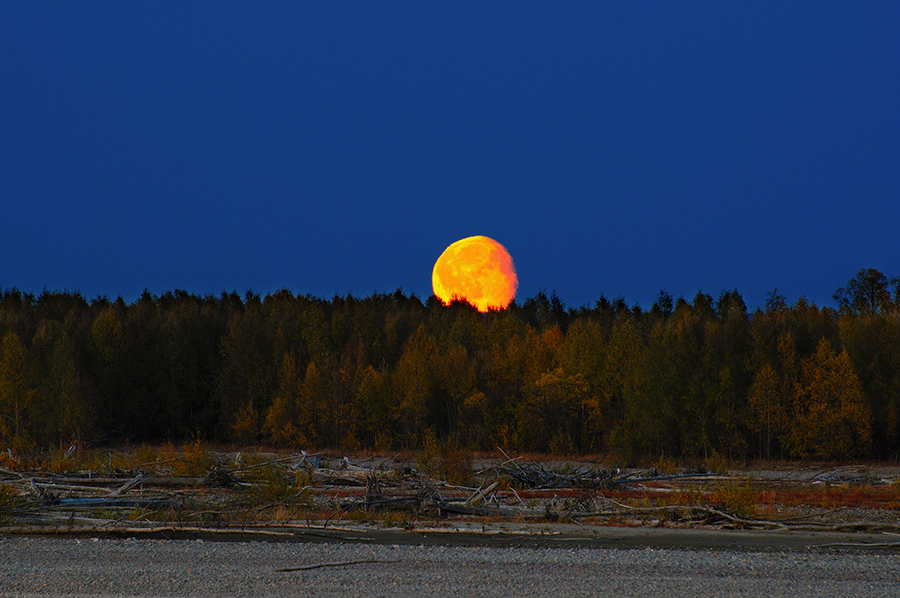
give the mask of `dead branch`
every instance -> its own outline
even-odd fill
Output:
[[[134,478],[126,483],[115,490],[107,494],[107,498],[115,498],[120,496],[124,494],[142,482],[145,477],[144,473],[140,473]]]
[[[242,485],[234,475],[233,471],[224,467],[214,466],[208,472],[201,480],[201,485],[209,487],[220,488],[234,488]]]
[[[483,490],[480,489],[467,499],[464,504],[467,506],[475,506],[484,500],[485,496],[489,495],[499,484],[501,482],[497,481],[492,484]]]
[[[846,547],[859,548],[900,548],[900,542],[873,543],[863,542],[835,542],[833,543],[807,545],[806,548]]]
[[[361,564],[388,563],[394,563],[399,561],[393,561],[370,559],[364,559],[366,560],[361,560],[327,563],[319,563],[315,564],[284,568],[274,569],[273,572],[290,572],[311,570],[320,568],[331,567],[340,567]]]

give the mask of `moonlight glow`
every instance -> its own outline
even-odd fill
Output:
[[[473,236],[458,241],[449,246],[440,256],[434,266],[432,278],[434,294],[446,304],[456,298],[465,300],[475,306],[480,312],[486,312],[490,308],[505,308],[514,297],[518,286],[517,278],[512,258],[505,248],[499,243],[487,237],[481,236]]]

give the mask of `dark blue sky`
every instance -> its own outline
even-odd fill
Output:
[[[660,288],[678,296],[737,288],[754,307],[776,286],[793,303],[801,294],[821,305],[834,305],[830,295],[863,266],[900,276],[900,2],[588,2],[567,4],[516,2],[337,3],[23,2],[0,3],[0,285],[40,294],[43,288],[134,299],[146,287],[157,294],[178,288],[197,293],[291,290],[326,297],[403,290],[429,297],[432,264],[448,244],[468,235],[489,235],[505,245],[517,263],[520,299],[553,289],[570,306],[592,304],[602,293],[649,307]]]

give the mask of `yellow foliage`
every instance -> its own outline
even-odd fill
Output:
[[[287,446],[303,446],[317,443],[319,439],[316,435],[323,421],[318,402],[322,394],[322,383],[314,361],[307,365],[305,377],[301,378],[299,369],[292,354],[284,354],[279,374],[279,389],[266,415],[263,431],[276,443]]]
[[[245,445],[256,441],[259,433],[259,413],[252,402],[249,402],[240,409],[235,417],[235,421],[232,426],[232,430],[238,441]]]
[[[833,459],[850,457],[867,453],[871,439],[871,411],[846,351],[836,356],[827,340],[823,339],[814,355],[803,363],[803,380],[798,388],[789,442],[792,452],[800,458],[818,458]]]
[[[16,457],[10,448],[9,450],[0,453],[0,468],[1,468],[13,471],[23,470],[25,469],[25,465],[22,460]]]
[[[184,457],[182,461],[183,467],[181,470],[184,475],[202,475],[208,472],[215,462],[214,458],[202,442],[198,436],[193,442],[184,445],[183,449],[184,453]]]

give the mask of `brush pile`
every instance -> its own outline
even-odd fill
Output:
[[[662,475],[658,470],[627,470],[590,463],[554,467],[510,457],[470,474],[468,484],[451,484],[437,476],[435,468],[417,469],[409,460],[395,458],[351,461],[347,456],[337,459],[303,452],[283,457],[262,459],[221,455],[205,460],[205,473],[194,468],[194,475],[176,475],[175,459],[128,468],[110,466],[97,471],[83,469],[56,473],[36,470],[0,468],[0,531],[30,530],[35,531],[150,529],[255,530],[297,527],[324,527],[351,520],[374,524],[407,525],[416,520],[468,519],[517,522],[541,521],[576,522],[586,524],[712,526],[748,529],[855,529],[900,531],[897,522],[848,521],[833,517],[842,508],[793,510],[760,509],[760,497],[776,496],[770,484],[756,489],[725,476],[714,476],[703,470]],[[811,485],[836,476],[813,476]]]

